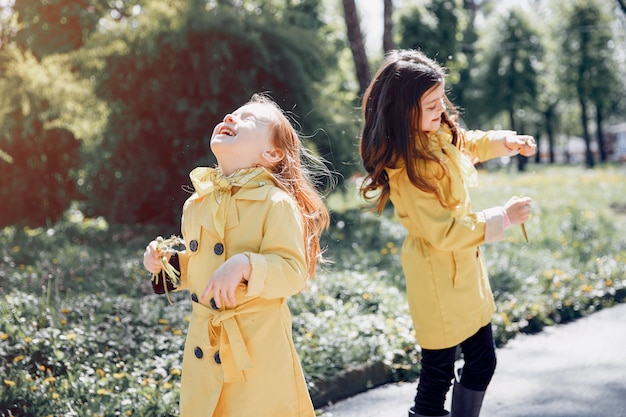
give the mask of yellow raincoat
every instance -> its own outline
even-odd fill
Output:
[[[451,144],[452,136],[445,126],[437,132],[430,135],[431,150],[445,162],[451,175],[450,183],[453,196],[461,202],[455,210],[444,209],[434,194],[425,192],[412,185],[403,166],[387,170],[390,184],[390,197],[398,219],[409,231],[403,245],[401,257],[408,299],[418,344],[425,349],[441,349],[458,345],[488,323],[495,309],[494,301],[479,245],[486,242],[502,240],[504,236],[503,218],[501,209],[489,209],[482,212],[472,212],[467,187],[475,184],[477,174],[472,164],[514,153],[506,148],[502,139],[492,140],[491,132],[466,131],[466,156]],[[441,168],[434,162],[415,161],[432,176],[431,183],[441,183]]]
[[[264,169],[233,195],[216,192],[212,177],[216,171],[211,168],[197,168],[189,174],[196,191],[186,202],[183,209],[182,232],[187,249],[178,253],[182,282],[178,289],[186,289],[191,292],[192,312],[184,351],[180,407],[180,417],[314,417],[314,411],[292,338],[291,317],[285,298],[301,291],[305,286],[306,269],[302,219],[298,209],[290,196],[275,185],[270,174]],[[240,253],[248,254],[253,270],[246,286],[242,281],[236,291],[237,306],[215,309],[213,299],[205,305],[197,302],[214,271],[231,256]]]

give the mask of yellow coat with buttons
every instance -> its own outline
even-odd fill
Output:
[[[441,349],[455,346],[470,337],[489,322],[496,308],[479,245],[486,242],[487,223],[495,234],[503,237],[503,219],[500,211],[472,212],[467,186],[468,176],[476,175],[472,163],[512,154],[504,145],[503,140],[492,140],[490,132],[466,131],[466,149],[468,158],[463,160],[459,151],[451,143],[451,134],[443,127],[439,132],[430,135],[430,148],[446,165],[450,174],[450,191],[460,202],[457,210],[445,209],[434,194],[422,191],[411,183],[403,165],[387,170],[389,176],[390,196],[397,218],[406,228],[408,232],[402,247],[401,260],[406,283],[406,289],[417,341],[425,349]],[[420,161],[415,161],[425,175],[430,176],[431,183],[442,184],[441,169],[437,163]],[[461,161],[470,165],[463,168]]]
[[[194,194],[186,202],[183,209],[182,232],[187,250],[178,253],[182,282],[177,290],[185,289],[191,292],[192,312],[184,350],[180,406],[180,417],[313,417],[315,414],[292,338],[291,317],[285,298],[300,292],[306,285],[306,269],[302,219],[298,209],[290,196],[273,184],[271,176],[265,173],[254,188],[242,188],[225,202],[221,224],[225,225],[223,231],[216,230],[209,200],[216,196]],[[240,283],[236,291],[237,306],[217,309],[213,300],[202,305],[198,300],[213,273],[229,256],[244,252],[251,259],[252,271],[248,283]],[[198,181],[191,172],[192,181]]]

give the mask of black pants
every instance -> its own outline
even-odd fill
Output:
[[[442,416],[446,414],[444,407],[445,398],[454,377],[454,368],[457,346],[439,350],[422,349],[421,374],[415,399],[415,413],[427,416]],[[492,378],[496,365],[496,356],[491,324],[488,324],[472,336],[460,344],[463,357],[465,363],[462,370],[460,382],[465,388],[476,391],[485,391]]]

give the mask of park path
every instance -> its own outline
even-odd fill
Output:
[[[498,350],[498,367],[486,396],[481,417],[626,417],[626,303],[603,310],[568,324],[551,327],[536,335],[520,335]],[[401,383],[386,385],[326,407],[320,417],[406,417],[408,408],[415,394],[416,383]]]

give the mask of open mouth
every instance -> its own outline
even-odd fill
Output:
[[[220,127],[217,134],[231,136],[236,136],[236,131],[227,125],[224,125]]]

